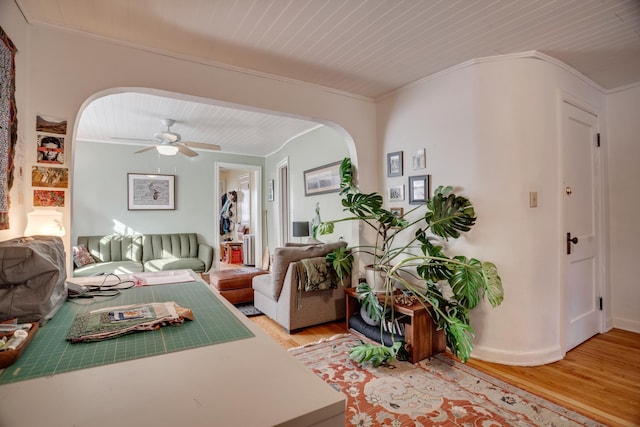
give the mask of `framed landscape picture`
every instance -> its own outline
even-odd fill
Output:
[[[171,210],[175,209],[175,175],[170,175],[142,174],[128,173],[128,210]]]
[[[429,175],[421,175],[419,176],[413,176],[409,177],[409,204],[424,204],[429,196]]]
[[[326,165],[304,171],[304,184],[305,196],[309,196],[340,191],[340,169],[341,161],[337,161]]]

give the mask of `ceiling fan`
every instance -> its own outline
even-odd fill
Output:
[[[147,141],[155,142],[155,144],[137,151],[134,153],[140,153],[154,149],[160,154],[165,155],[175,155],[179,152],[189,157],[194,157],[199,154],[190,148],[209,150],[221,150],[220,145],[195,142],[185,142],[181,141],[181,135],[171,131],[171,127],[176,121],[172,119],[163,119],[162,122],[166,129],[165,131],[155,133],[152,140],[143,139]],[[140,140],[136,138],[118,138],[114,137],[113,139]]]

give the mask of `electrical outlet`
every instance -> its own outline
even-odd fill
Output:
[[[537,203],[538,198],[537,196],[537,192],[530,192],[529,195],[530,207],[533,208],[537,207],[538,201]]]

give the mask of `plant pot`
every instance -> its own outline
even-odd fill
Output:
[[[365,279],[371,288],[375,293],[385,293],[387,290],[387,276],[384,270],[375,269],[372,264],[365,267]]]

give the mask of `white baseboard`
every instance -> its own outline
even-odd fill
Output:
[[[479,346],[475,346],[471,356],[472,358],[489,362],[515,366],[536,366],[551,363],[563,359],[565,354],[559,346],[529,352],[517,351],[513,352],[492,348]]]
[[[637,333],[640,333],[640,321],[631,319],[626,319],[613,317],[612,322],[613,320],[613,328],[621,329]]]

